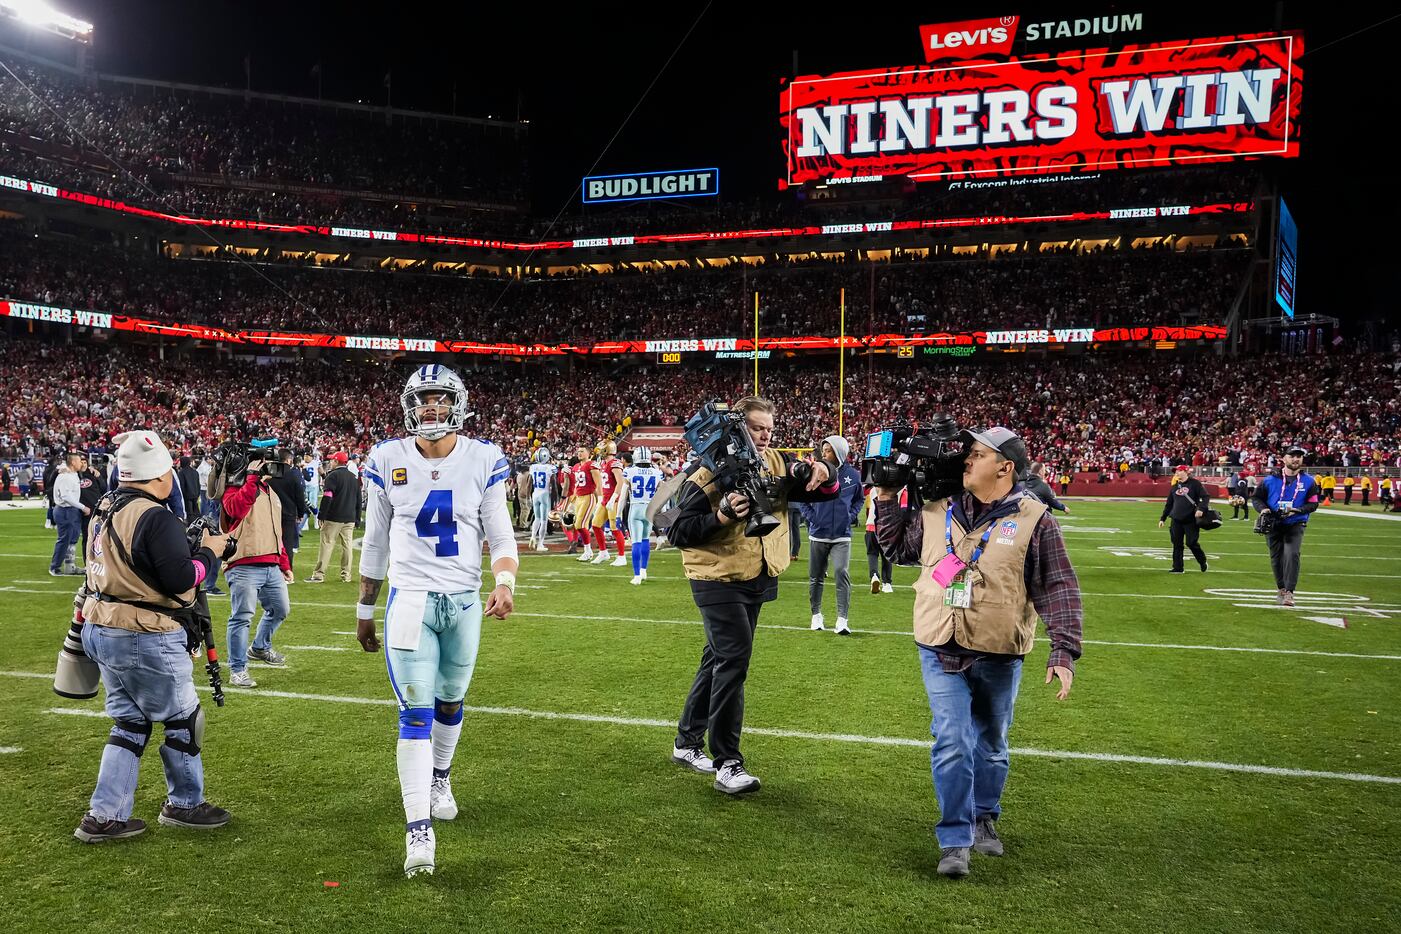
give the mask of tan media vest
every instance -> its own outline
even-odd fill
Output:
[[[283,546],[281,515],[282,511],[280,500],[271,489],[263,487],[248,514],[231,529],[227,513],[223,514],[224,518],[223,525],[230,533],[236,533],[237,549],[225,565],[230,566],[243,559],[280,554]]]
[[[750,580],[758,576],[767,566],[768,574],[779,576],[791,562],[787,498],[780,498],[773,503],[773,514],[779,521],[778,527],[764,537],[745,537],[746,519],[726,524],[704,547],[682,549],[682,557],[686,576],[692,580],[734,582]],[[706,468],[701,468],[689,479],[707,494],[712,511],[718,507],[722,494],[714,485],[707,487],[714,475]],[[766,465],[773,476],[788,476],[787,463],[779,452],[771,448],[764,450]]]
[[[934,649],[954,639],[958,645],[977,652],[1026,655],[1033,646],[1038,615],[1028,595],[1025,580],[1025,563],[1036,526],[1048,508],[1030,496],[1022,495],[1018,511],[996,519],[988,543],[975,568],[959,578],[969,580],[972,592],[970,608],[962,609],[944,605],[945,591],[932,577],[932,569],[946,554],[945,516],[951,502],[947,498],[926,504],[922,509],[923,537],[920,574],[915,584],[914,632],[916,643]],[[981,539],[982,529],[972,535],[960,526],[955,513],[952,528],[955,553],[967,562]],[[1005,523],[1014,522],[1016,529],[1010,537],[1001,534]],[[1000,542],[998,538],[1010,538],[1011,544]]]
[[[186,591],[176,600],[160,592],[144,581],[122,558],[112,539],[113,534],[118,535],[129,555],[138,522],[149,510],[166,508],[153,500],[139,497],[113,514],[108,524],[100,526],[96,519],[89,540],[89,550],[86,556],[88,590],[116,600],[136,601],[177,610],[193,601],[195,594],[193,589]],[[90,595],[82,606],[86,623],[141,632],[170,632],[184,628],[178,619],[150,608],[100,600]]]

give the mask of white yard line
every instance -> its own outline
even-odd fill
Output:
[[[0,754],[15,754],[23,751],[22,747],[6,746],[0,746]]]
[[[1092,752],[1014,747],[1010,751],[1012,755],[1182,768],[1191,768],[1296,778],[1319,779],[1385,784],[1401,784],[1401,777],[1350,772],[1339,772],[1237,763]],[[674,720],[535,710],[526,708],[465,706],[465,710],[474,714],[675,730]],[[750,734],[814,742],[896,747],[928,748],[931,740],[854,734],[824,733],[748,726],[744,729]],[[395,700],[257,690],[238,692],[240,697],[271,697],[331,703],[379,706],[396,706]],[[99,717],[105,718],[105,713],[83,709],[54,707],[47,710],[51,714]]]

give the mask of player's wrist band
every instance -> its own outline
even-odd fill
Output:
[[[495,586],[504,586],[514,594],[516,587],[516,577],[515,573],[507,571],[494,573]]]
[[[373,620],[375,613],[375,604],[356,603],[356,611],[357,619],[364,620]]]

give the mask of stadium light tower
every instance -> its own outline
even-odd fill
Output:
[[[74,42],[78,69],[81,74],[90,74],[93,61],[93,44],[94,32],[92,24],[58,11],[45,0],[0,0],[0,22],[13,22],[31,31],[46,33]]]
[[[92,43],[93,33],[92,24],[60,12],[44,0],[0,0],[0,14],[18,21],[28,27],[87,44]]]

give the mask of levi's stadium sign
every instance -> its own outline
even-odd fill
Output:
[[[905,175],[917,180],[1178,165],[1252,157],[1298,155],[1303,39],[1292,33],[1136,45],[1113,50],[1033,55],[1002,62],[886,69],[794,78],[780,92],[780,117],[787,168],[779,188],[830,178]]]

